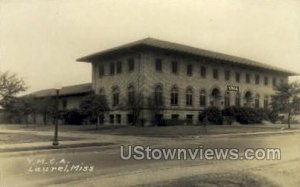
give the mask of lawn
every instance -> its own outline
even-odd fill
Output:
[[[169,181],[165,181],[152,184],[147,184],[135,186],[138,187],[157,187],[155,186],[164,187],[186,187],[184,186],[193,187],[273,187],[277,186],[273,184],[266,179],[262,177],[252,174],[243,172],[241,173],[237,173],[215,174],[209,174],[197,176],[181,178],[179,179]]]
[[[160,127],[154,126],[146,127],[122,126],[106,128],[101,128],[97,130],[93,129],[86,129],[86,131],[97,133],[109,134],[116,135],[141,136],[154,137],[171,137],[192,136],[205,135],[220,134],[243,133],[255,132],[276,131],[280,131],[282,126],[275,125],[271,126],[255,125],[242,125],[238,126],[218,125],[210,125],[205,127],[201,126],[168,126]]]
[[[10,144],[23,143],[40,142],[52,141],[53,140],[53,136],[42,136],[29,134],[15,133],[0,133],[0,144]],[[70,141],[77,140],[80,138],[64,137],[59,137],[59,140],[68,140]]]

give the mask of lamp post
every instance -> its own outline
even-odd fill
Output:
[[[54,119],[55,126],[54,133],[53,144],[52,142],[53,146],[57,146],[59,145],[58,136],[58,119],[59,103],[59,89],[56,89],[55,104],[55,121]]]

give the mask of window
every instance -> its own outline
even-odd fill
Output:
[[[260,100],[260,97],[258,93],[255,98],[255,108],[259,108],[260,106],[260,102],[259,104]]]
[[[119,96],[120,92],[119,94],[119,88],[118,87],[114,87],[112,92],[113,98],[113,106],[117,106],[119,103]]]
[[[246,74],[246,83],[250,83],[250,74]]]
[[[122,73],[122,65],[121,61],[118,61],[117,64],[117,72],[118,74]]]
[[[240,73],[238,72],[236,72],[236,77],[235,75],[236,81],[238,84],[240,81]]]
[[[186,105],[188,106],[192,106],[193,104],[193,92],[192,88],[188,88],[186,91]]]
[[[114,75],[115,71],[115,65],[116,64],[112,63],[110,65],[110,75]]]
[[[235,106],[240,107],[241,105],[241,98],[240,93],[236,93],[235,102]]]
[[[99,73],[98,71],[99,75],[98,73],[99,77],[99,78],[103,76],[104,76],[105,71],[104,70],[104,65],[99,65],[98,69]]]
[[[268,77],[264,77],[264,83],[267,87],[268,83]]]
[[[178,65],[177,61],[173,61],[172,64],[172,73],[176,73],[174,74],[178,73]]]
[[[257,75],[255,77],[255,83],[258,85],[260,82],[260,77],[261,76]]]
[[[264,108],[267,109],[269,104],[269,100],[268,102],[269,98],[270,97],[266,96],[264,98]]]
[[[133,87],[132,85],[128,87],[128,102],[130,103],[134,103],[135,101],[135,92],[134,85]]]
[[[187,125],[189,125],[193,124],[193,115],[188,115],[190,114],[186,115],[186,121]]]
[[[192,76],[193,70],[193,65],[192,64],[188,64],[187,67],[187,74],[188,76]]]
[[[163,104],[163,95],[162,86],[158,85],[155,87],[154,96],[154,104],[157,106],[162,106]]]
[[[121,122],[121,115],[119,114],[116,115],[116,120],[119,125]]]
[[[200,73],[202,78],[206,78],[206,67],[202,66],[200,68]]]
[[[162,60],[160,59],[156,59],[155,63],[155,67],[156,71],[157,71],[161,72],[162,70]]]
[[[114,124],[114,115],[109,115],[110,119],[110,123],[113,124]]]
[[[200,93],[200,105],[201,107],[205,107],[206,105],[206,91],[205,90],[201,90]]]
[[[128,71],[130,72],[134,71],[134,64],[135,66],[134,59],[133,58],[129,58],[128,61]]]
[[[226,108],[230,106],[230,93],[228,92],[226,92],[224,98],[224,103]]]
[[[230,71],[229,70],[225,70],[224,74],[225,76],[225,80],[228,81],[230,80]]]
[[[277,79],[274,77],[273,76],[272,83],[273,87],[276,87],[277,83]]]
[[[218,69],[213,69],[213,78],[215,79],[219,79]]]
[[[178,105],[178,88],[174,86],[171,90],[171,105],[176,106]]]

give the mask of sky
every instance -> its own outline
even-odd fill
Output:
[[[242,57],[247,58],[300,73],[300,0],[294,0],[164,0],[0,0],[0,71],[16,73],[23,78],[29,87],[28,92],[51,88],[57,88],[69,85],[91,82],[91,65],[87,63],[77,62],[77,58],[112,47],[147,37],[151,37]]]

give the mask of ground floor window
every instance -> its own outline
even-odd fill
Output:
[[[118,114],[116,116],[117,123],[120,124],[121,122],[121,116],[122,115]]]
[[[110,123],[113,124],[114,122],[114,115],[109,115],[110,119]]]
[[[193,115],[188,114],[187,116],[186,114],[186,119],[187,125],[191,125],[193,122]]]
[[[134,114],[127,114],[127,123],[129,124],[133,124],[134,122]]]
[[[155,124],[158,125],[164,125],[162,124],[163,122],[163,114],[155,114],[154,119],[155,117],[154,121],[155,119]]]

